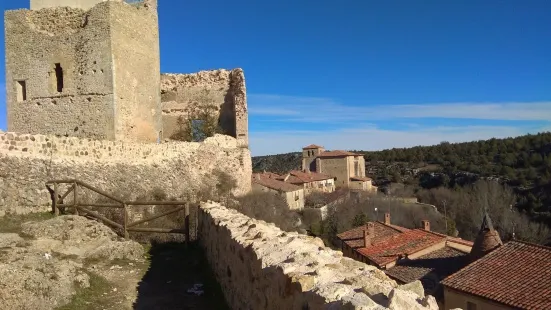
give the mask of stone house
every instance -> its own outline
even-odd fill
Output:
[[[551,247],[543,246],[514,240],[505,243],[461,270],[448,277],[442,281],[445,299],[443,309],[461,308],[467,310],[528,309],[551,309]]]
[[[498,232],[494,228],[490,217],[485,213],[482,224],[473,246],[469,259],[470,264],[442,281],[444,289],[444,309],[461,308],[471,310],[490,309],[551,309],[550,289],[551,285],[551,247],[543,246],[515,240],[503,244]]]
[[[468,264],[473,243],[462,239],[448,236],[431,231],[429,221],[422,221],[422,229],[409,229],[391,224],[390,219],[390,214],[386,212],[384,222],[378,221],[370,222],[364,225],[342,233],[337,236],[341,241],[341,249],[344,255],[365,263],[376,266],[381,269],[390,277],[402,284],[420,280],[426,293],[434,296],[442,303],[444,298],[442,288],[439,284],[441,280]]]
[[[302,210],[304,207],[304,203],[305,199],[304,190],[302,187],[278,180],[279,176],[273,173],[256,173],[252,175],[252,181],[251,183],[253,192],[265,192],[280,195],[284,199],[290,210]]]
[[[362,154],[358,154],[350,152],[338,150],[332,151],[327,151],[321,146],[313,144],[303,148],[302,170],[326,174],[334,177],[336,187],[346,187],[354,190],[371,191],[377,192],[377,188],[372,184],[372,180],[365,175],[365,160]]]
[[[307,195],[313,192],[323,192],[330,193],[335,191],[335,185],[333,177],[325,174],[315,172],[307,171],[299,171],[293,170],[286,174],[279,177],[279,180],[299,186],[303,187],[306,195]]]

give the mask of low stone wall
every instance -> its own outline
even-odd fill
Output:
[[[50,137],[41,135],[24,135],[0,132],[0,213],[24,213],[47,210],[51,203],[49,192],[45,186],[45,181],[53,179],[78,179],[115,195],[123,194],[128,199],[134,199],[158,187],[171,197],[192,197],[202,190],[215,188],[218,181],[215,171],[224,171],[237,180],[237,186],[233,194],[240,195],[250,191],[251,159],[249,149],[238,147],[236,139],[228,136],[216,135],[201,143],[190,143],[176,142],[157,144],[126,143],[110,141],[96,141],[87,139]]]
[[[199,239],[211,266],[224,293],[228,305],[233,309],[409,309],[439,309],[433,296],[424,296],[420,282],[400,286],[375,267],[344,257],[340,251],[335,251],[325,247],[321,239],[298,234],[284,232],[272,224],[250,218],[234,210],[226,208],[216,203],[202,203],[199,213]]]

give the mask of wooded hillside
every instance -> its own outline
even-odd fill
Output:
[[[352,151],[365,154],[367,174],[384,190],[390,183],[403,183],[415,189],[428,189],[442,187],[453,189],[471,184],[480,179],[495,179],[512,187],[518,198],[515,204],[519,210],[524,211],[536,220],[543,220],[551,224],[551,132],[547,132],[510,138],[483,140],[464,143],[455,143],[443,142],[437,145],[408,148],[396,148],[387,150],[370,152],[354,150]],[[253,170],[258,171],[264,170],[281,173],[294,169],[301,169],[301,153],[289,153],[278,155],[253,157]]]

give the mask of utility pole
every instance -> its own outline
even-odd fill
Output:
[[[515,223],[513,219],[512,222],[512,239],[515,240]],[[511,203],[510,208],[511,213],[515,212],[513,210],[513,206]]]
[[[448,228],[447,213],[446,204],[446,200],[442,200],[445,214],[445,224],[446,234],[448,234]]]
[[[388,197],[388,212],[390,215],[391,211],[391,199],[392,198]]]

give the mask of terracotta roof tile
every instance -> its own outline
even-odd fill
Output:
[[[361,248],[355,249],[358,253],[366,257],[371,261],[381,267],[396,260],[403,255],[410,255],[424,249],[437,244],[441,242],[445,242],[445,237],[441,237],[421,229],[413,229],[385,239],[379,242],[375,242],[370,246],[366,248]]]
[[[367,229],[367,225],[365,225],[349,230],[337,235],[337,237],[347,244],[350,247],[355,249],[363,247],[363,232]],[[400,230],[393,227],[395,225],[386,225],[380,222],[373,222],[375,231],[375,237],[371,242],[375,243],[379,242],[389,237],[401,234],[404,231],[409,231],[409,229],[404,228],[400,226]]]
[[[430,231],[430,233],[434,234],[439,236],[446,237],[448,242],[456,243],[472,247],[474,243],[474,242],[463,239],[458,237],[454,237],[439,233],[434,231]]]
[[[302,183],[306,183],[318,181],[322,181],[326,180],[333,179],[333,177],[325,174],[314,172],[306,172],[294,170],[289,172],[290,175],[294,177],[292,183],[298,182]]]
[[[551,309],[551,248],[518,241],[511,241],[487,254],[441,282],[445,286],[455,290],[485,298],[512,307],[527,309]]]
[[[446,277],[467,265],[469,261],[468,254],[458,250],[448,247],[444,247],[440,249],[411,260],[407,259],[403,260],[399,260],[395,266],[385,271],[388,276],[404,283],[408,283],[417,280],[421,281],[426,293],[434,296],[440,300],[443,298],[443,293],[439,282]]]
[[[285,192],[291,192],[295,191],[302,190],[302,188],[298,186],[288,183],[280,181],[274,178],[264,176],[261,174],[253,174],[252,178],[252,182],[266,187],[272,189]]]
[[[269,172],[265,172],[267,171],[260,173],[255,173],[255,175],[260,175],[262,177],[272,178],[276,179],[280,177],[281,177],[281,176],[275,173]]]
[[[323,148],[323,146],[315,145],[316,144],[312,144],[310,145],[309,145],[305,147],[303,147],[303,150],[308,149],[312,149]]]

